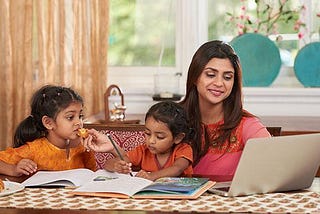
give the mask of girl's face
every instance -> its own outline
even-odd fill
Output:
[[[53,140],[50,142],[58,142],[68,140],[66,139],[73,140],[74,140],[80,137],[76,134],[78,133],[78,129],[82,127],[83,125],[83,116],[84,118],[82,104],[77,102],[78,103],[71,103],[68,107],[64,109],[60,112],[58,114],[55,121],[53,121],[52,129],[49,132],[50,138]]]
[[[177,138],[173,138],[173,136],[167,125],[163,122],[157,121],[152,117],[148,117],[145,122],[145,126],[146,128],[145,130],[146,144],[150,152],[154,154],[162,154],[171,153],[172,148],[174,144],[178,144],[181,140]]]
[[[225,100],[231,93],[234,82],[234,78],[235,72],[233,67],[229,59],[212,58],[207,64],[198,79],[196,83],[197,88],[199,96],[199,102],[205,103],[213,105],[220,104],[222,105],[223,100]]]

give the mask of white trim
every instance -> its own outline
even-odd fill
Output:
[[[246,87],[243,89],[244,99],[244,108],[254,114],[258,116],[320,116],[320,88],[259,88],[261,87],[253,88]],[[156,102],[152,100],[152,96],[149,96],[145,94],[138,94],[130,93],[125,95],[125,104],[127,107],[127,114],[145,114],[149,107]]]

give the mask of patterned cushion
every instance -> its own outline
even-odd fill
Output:
[[[119,131],[103,130],[99,132],[101,132],[105,134],[110,134],[114,141],[122,148],[126,151],[130,151],[131,150],[137,146],[144,143],[145,141],[144,131]],[[110,153],[95,153],[95,156],[98,169],[102,169],[104,166],[105,160],[108,159],[112,158],[114,156]]]

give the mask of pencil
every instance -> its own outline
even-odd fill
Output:
[[[116,143],[115,143],[110,135],[111,134],[107,134],[107,136],[115,149],[118,155],[121,160],[125,160],[124,159],[117,147]],[[130,175],[133,176],[132,172],[130,172]]]

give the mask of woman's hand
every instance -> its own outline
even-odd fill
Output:
[[[89,135],[87,138],[83,139],[83,146],[88,150],[92,150],[96,152],[109,152],[113,150],[114,148],[112,144],[109,140],[107,136],[105,134],[101,133],[94,129],[89,129],[91,130],[88,130]]]

